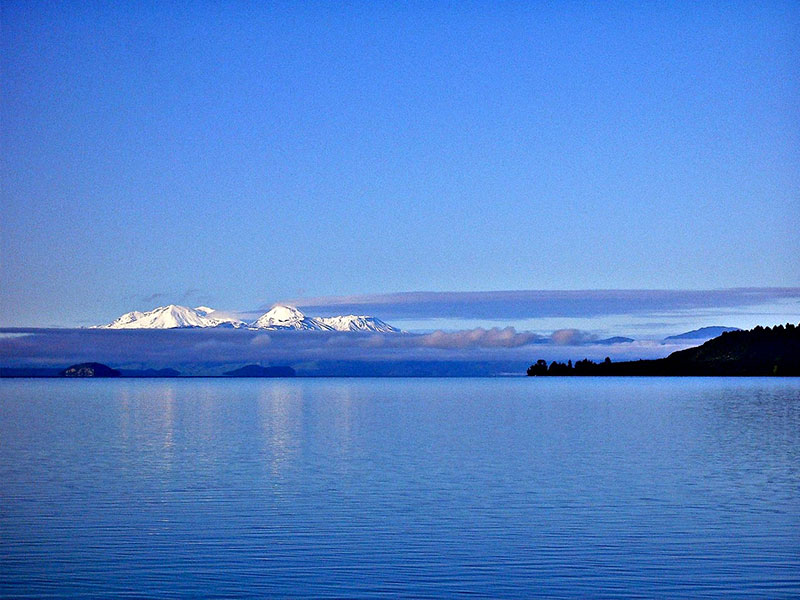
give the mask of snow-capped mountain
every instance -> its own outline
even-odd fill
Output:
[[[386,333],[400,332],[400,330],[374,317],[353,315],[330,317],[308,317],[296,308],[284,305],[277,305],[251,324],[235,319],[218,315],[214,309],[204,306],[193,308],[175,305],[169,305],[145,312],[133,311],[123,315],[109,324],[96,326],[94,328],[117,329],[163,329],[224,327],[272,330],[352,331],[366,331]]]
[[[303,330],[329,330],[330,328],[324,325],[317,319],[306,317],[302,312],[295,308],[283,305],[277,305],[251,324],[252,328],[272,330],[288,329]]]
[[[388,333],[395,333],[400,331],[400,330],[375,317],[356,315],[349,315],[316,319],[325,325],[336,331],[368,331]]]
[[[96,328],[119,329],[163,329],[186,328],[227,327],[241,328],[246,326],[245,322],[225,317],[217,317],[211,316],[216,311],[207,307],[198,307],[194,309],[187,307],[175,305],[168,305],[145,312],[133,311],[125,314],[108,324],[96,326]]]
[[[251,328],[274,330],[288,329],[303,330],[334,331],[367,331],[387,333],[399,332],[400,330],[375,317],[353,315],[330,317],[308,317],[296,308],[284,305],[277,305],[251,324]]]

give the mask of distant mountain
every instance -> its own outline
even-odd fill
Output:
[[[592,343],[600,345],[610,345],[626,343],[634,342],[635,340],[631,338],[619,336],[612,337],[594,341]]]
[[[675,352],[663,359],[631,361],[612,363],[608,357],[604,363],[595,363],[585,359],[573,364],[553,363],[548,366],[542,359],[528,369],[528,375],[611,375],[628,376],[632,375],[657,376],[800,376],[800,325],[788,324],[765,328],[760,326],[748,331],[737,330],[725,332],[699,346]]]
[[[71,366],[59,373],[60,377],[76,378],[97,377],[120,377],[121,373],[117,370],[111,368],[106,365],[99,363],[90,362],[88,363],[82,363]]]
[[[214,310],[207,307],[190,308],[176,305],[168,305],[145,312],[133,311],[123,315],[107,325],[96,326],[95,328],[116,329],[164,329],[187,328],[227,327],[239,328],[247,326],[245,322],[225,317],[213,317]]]
[[[344,316],[316,318],[319,322],[333,330],[338,331],[367,331],[387,333],[398,333],[400,330],[374,317],[359,315],[348,315]]]
[[[307,317],[300,311],[296,308],[283,305],[277,305],[251,324],[251,328],[271,330],[285,330],[289,329],[300,330],[330,330],[331,328],[323,324],[320,320]]]
[[[293,330],[340,331],[367,331],[387,333],[396,333],[400,330],[375,317],[351,315],[331,317],[308,317],[296,308],[284,305],[277,305],[252,323],[251,327],[256,329],[277,330]]]
[[[279,366],[265,367],[258,365],[249,365],[233,370],[223,373],[225,377],[295,377],[295,370],[288,366]]]
[[[278,304],[251,324],[242,321],[219,315],[214,309],[204,306],[193,308],[175,305],[169,305],[145,312],[133,311],[125,314],[108,324],[93,327],[105,329],[166,329],[189,328],[210,328],[221,327],[278,330],[337,331],[394,333],[400,330],[375,317],[356,315],[329,317],[308,317],[296,308]]]
[[[711,326],[701,328],[680,334],[671,336],[664,338],[664,341],[677,341],[708,340],[719,336],[723,333],[731,331],[740,331],[740,328],[719,326]]]

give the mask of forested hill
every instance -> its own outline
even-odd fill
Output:
[[[800,325],[788,324],[771,327],[759,327],[746,331],[729,331],[697,347],[675,352],[664,359],[631,361],[614,363],[607,359],[602,363],[595,363],[583,359],[574,364],[552,363],[548,366],[545,361],[540,360],[528,369],[528,375],[652,375],[675,376],[695,375],[748,376],[800,376]]]

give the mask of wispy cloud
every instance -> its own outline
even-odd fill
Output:
[[[190,301],[192,297],[196,296],[200,290],[194,289],[189,289],[176,299],[175,295],[162,292],[156,292],[146,295],[137,295],[126,297],[126,300],[131,300],[141,305],[138,309],[149,308],[151,305],[167,303],[171,298],[173,302],[183,304]]]
[[[202,290],[195,288],[189,288],[184,292],[180,298],[180,303],[196,303],[201,299],[205,297]]]
[[[167,297],[167,295],[163,293],[155,293],[139,298],[143,303],[149,303],[158,301]]]
[[[311,313],[323,315],[346,313],[375,314],[385,319],[497,319],[516,320],[559,317],[566,318],[580,318],[613,315],[655,315],[679,311],[732,309],[740,307],[757,307],[777,302],[800,301],[800,288],[737,288],[712,290],[578,290],[556,291],[538,290],[479,292],[407,292],[391,294],[290,299],[286,302]]]

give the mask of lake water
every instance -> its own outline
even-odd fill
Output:
[[[787,598],[800,596],[800,379],[517,378],[513,379],[77,380],[0,380],[0,597],[333,598],[528,598],[532,597],[651,598]]]

